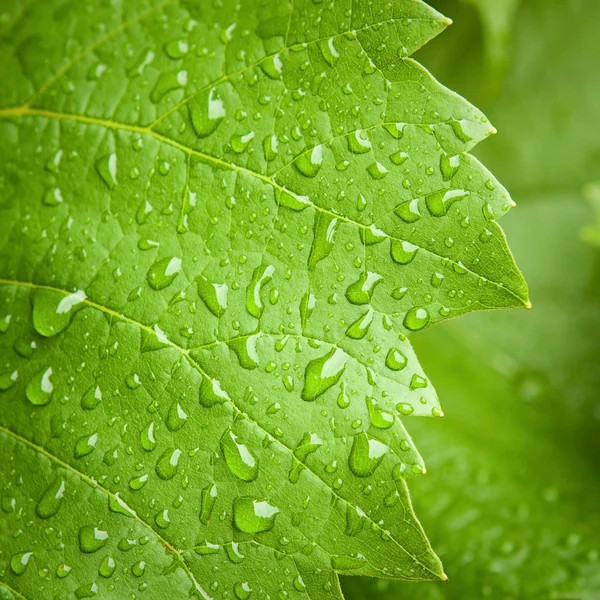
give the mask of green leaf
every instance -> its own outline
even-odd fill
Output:
[[[145,590],[154,597],[191,595],[198,597],[340,597],[338,572],[407,579],[444,578],[442,568],[413,513],[405,479],[425,469],[402,420],[404,415],[441,416],[438,400],[410,345],[408,335],[434,323],[475,310],[528,306],[527,289],[495,221],[513,205],[504,187],[467,151],[494,131],[481,112],[439,84],[408,56],[445,27],[447,20],[421,2],[400,0],[361,7],[300,2],[262,6],[174,1],[91,6],[57,1],[12,7],[1,41],[5,63],[1,110],[0,318],[2,347],[0,453],[9,469],[3,470],[2,585],[25,598],[48,597],[47,590],[78,597],[122,598]]]

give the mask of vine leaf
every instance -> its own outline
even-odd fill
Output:
[[[157,598],[171,594],[246,600],[251,597],[340,597],[338,572],[415,580],[446,577],[411,508],[405,479],[425,469],[402,422],[405,415],[441,416],[437,398],[407,339],[413,331],[473,310],[528,305],[527,289],[495,220],[513,205],[505,189],[467,151],[494,130],[479,111],[440,85],[409,56],[449,23],[424,3],[406,0],[368,4],[271,3],[132,2],[86,6],[58,0],[15,8],[3,30],[2,139],[0,298],[2,345],[0,441],[3,469],[2,586],[17,597],[44,598],[50,593],[121,598],[138,590]]]

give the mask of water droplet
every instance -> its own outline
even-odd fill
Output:
[[[129,486],[132,490],[137,491],[143,488],[146,484],[149,478],[147,474],[142,475],[133,477],[129,482]]]
[[[200,389],[199,399],[201,405],[207,408],[210,408],[218,404],[222,404],[230,400],[229,394],[222,389],[219,381],[215,379],[210,379],[206,377],[203,377]]]
[[[276,515],[280,512],[278,508],[270,504],[265,500],[256,500],[249,497],[243,497],[235,499],[233,507],[234,509],[234,523],[237,529],[245,533],[254,534],[271,530],[274,527]]]
[[[172,40],[164,44],[164,48],[165,52],[170,58],[175,59],[180,59],[184,57],[188,53],[189,49],[189,45],[186,40],[182,39],[175,39],[177,40]]]
[[[345,295],[349,302],[356,305],[361,305],[369,303],[370,301],[376,286],[382,281],[383,277],[377,273],[369,272],[365,272],[361,274],[359,279],[348,287]]]
[[[396,408],[400,414],[407,416],[413,413],[414,411],[414,407],[410,404],[405,402],[401,402],[396,405]]]
[[[145,571],[146,565],[145,561],[139,561],[133,564],[131,569],[132,573],[135,577],[142,577]]]
[[[147,275],[147,280],[150,286],[155,290],[161,290],[169,286],[174,280],[180,272],[182,267],[182,262],[180,258],[174,257],[168,257],[158,261],[151,266]]]
[[[388,368],[395,371],[399,371],[405,368],[407,364],[407,359],[405,355],[397,348],[390,348],[386,357],[385,363]]]
[[[300,309],[301,323],[302,329],[305,329],[308,322],[313,312],[316,305],[316,297],[311,293],[307,293],[303,297],[300,304]]]
[[[259,364],[259,358],[256,346],[260,335],[254,335],[252,336],[236,338],[228,342],[228,346],[234,351],[238,359],[240,366],[246,369],[251,370],[257,368]]]
[[[384,178],[389,172],[387,168],[379,162],[376,161],[367,167],[367,171],[373,180],[380,180]]]
[[[234,136],[231,140],[231,146],[234,152],[239,153],[245,152],[253,138],[255,137],[255,132],[251,131],[245,134]]]
[[[359,317],[355,322],[350,325],[346,331],[347,336],[353,339],[363,339],[367,333],[371,325],[373,318],[374,312],[370,307],[369,310]]]
[[[370,225],[372,226],[366,228],[364,227],[360,229],[361,242],[367,246],[371,246],[382,242],[388,237],[385,232],[375,227],[375,225]]]
[[[177,431],[183,427],[187,420],[188,416],[181,406],[176,400],[170,405],[165,421],[168,429],[173,432]]]
[[[289,477],[290,482],[296,483],[302,470],[305,468],[305,463],[308,456],[319,449],[323,444],[323,442],[316,433],[305,432],[300,442],[294,451],[294,455],[298,462],[294,461]]]
[[[234,587],[234,591],[235,595],[238,600],[249,600],[252,590],[248,583],[249,582],[237,582]]]
[[[98,571],[99,575],[105,578],[110,578],[113,574],[116,568],[116,562],[112,557],[107,555],[102,561]]]
[[[179,71],[173,71],[164,73],[160,76],[153,89],[150,95],[151,101],[156,104],[162,100],[162,98],[170,92],[181,88],[187,85],[187,71],[183,70]]]
[[[80,404],[83,410],[92,410],[96,408],[102,399],[102,393],[100,387],[96,385],[96,386],[92,385],[82,397]]]
[[[404,222],[409,223],[413,223],[417,221],[421,218],[419,207],[418,199],[413,199],[413,200],[405,202],[399,205],[395,210],[395,214],[401,218]]]
[[[44,205],[52,207],[59,205],[63,202],[63,198],[62,191],[57,187],[51,187],[45,190],[42,200]]]
[[[247,289],[246,300],[246,307],[249,313],[256,318],[260,318],[264,309],[264,307],[260,293],[262,288],[271,280],[276,268],[271,265],[261,265],[254,270],[253,276],[250,284]]]
[[[408,153],[402,151],[398,151],[390,155],[390,160],[394,165],[399,166],[403,164],[409,157]]]
[[[263,143],[263,148],[266,161],[273,161],[277,157],[278,151],[278,137],[274,134],[268,136],[264,138]]]
[[[331,563],[332,561],[332,568],[336,571],[352,571],[357,570],[363,567],[365,561],[364,556],[360,555],[356,557],[348,556],[332,556]]]
[[[315,177],[318,173],[321,167],[323,158],[323,150],[322,145],[317,145],[309,152],[304,153],[293,162],[294,166],[301,175],[311,178]]]
[[[18,379],[18,371],[16,370],[11,373],[7,373],[0,375],[0,391],[6,391],[13,387]]]
[[[259,65],[267,76],[274,80],[280,79],[281,77],[283,65],[281,58],[279,54],[274,54],[266,57]]]
[[[79,547],[82,553],[93,553],[99,550],[106,545],[109,536],[107,532],[90,526],[84,526],[80,528],[78,535]]]
[[[11,569],[15,575],[23,575],[25,572],[32,555],[34,553],[30,551],[15,554],[11,557],[10,561],[10,565]]]
[[[319,40],[318,44],[319,48],[323,57],[329,66],[333,67],[336,63],[339,57],[339,54],[334,44],[334,38],[332,37],[328,39]]]
[[[65,578],[71,573],[72,569],[73,568],[69,565],[64,563],[58,566],[55,573],[57,578],[61,579]]]
[[[115,152],[104,156],[97,160],[95,164],[95,167],[98,173],[108,188],[113,189],[117,184],[117,156]]]
[[[388,451],[388,446],[377,440],[368,437],[366,433],[362,432],[354,437],[348,463],[351,470],[357,477],[367,477],[373,474],[375,470],[379,465]]]
[[[331,387],[338,382],[345,369],[348,356],[340,348],[332,348],[328,353],[321,357],[313,360],[308,363],[305,372],[305,382],[303,390],[301,394],[302,399],[306,401],[313,401]]]
[[[210,282],[205,276],[202,275],[196,280],[200,297],[212,314],[218,317],[226,310],[228,297],[228,288],[227,284],[223,283],[222,284]]]
[[[161,529],[167,529],[170,525],[171,522],[168,509],[163,509],[158,512],[155,516],[154,520],[157,526]]]
[[[452,179],[455,175],[460,165],[460,155],[450,156],[442,154],[440,158],[440,170],[442,174],[444,181],[448,181]]]
[[[259,469],[258,460],[248,447],[244,444],[238,441],[238,437],[232,430],[228,430],[221,439],[221,449],[228,467],[233,474],[240,479],[248,482],[253,481],[257,478]]]
[[[164,480],[171,480],[177,473],[179,460],[183,451],[175,448],[168,448],[163,453],[158,460],[155,467],[155,471],[160,478]]]
[[[96,596],[98,591],[98,587],[96,583],[91,583],[89,584],[85,584],[75,589],[74,593],[77,600],[81,600],[92,597]]]
[[[412,331],[416,331],[421,329],[426,326],[429,321],[430,317],[428,311],[424,308],[418,308],[414,307],[409,310],[405,316],[404,320],[404,324],[406,328]]]
[[[65,491],[65,479],[57,478],[46,490],[42,496],[36,507],[36,512],[37,516],[43,519],[47,519],[55,515],[58,511],[62,503]]]
[[[370,421],[373,426],[380,429],[389,429],[393,424],[395,418],[393,414],[380,408],[378,402],[373,398],[367,396],[367,405],[369,412]]]
[[[96,444],[98,439],[98,435],[99,434],[95,433],[91,435],[86,435],[79,438],[75,445],[74,452],[74,457],[78,459],[84,457],[88,455],[95,450]]]
[[[39,334],[46,337],[51,337],[61,332],[67,328],[73,315],[76,311],[86,299],[86,294],[80,290],[72,294],[67,295],[46,289],[36,289],[33,295],[33,323],[34,327]]]
[[[331,215],[324,213],[319,213],[315,224],[313,241],[308,262],[309,269],[313,269],[318,263],[329,255],[333,247],[336,230],[339,222],[337,218]]]
[[[40,372],[30,380],[26,388],[26,395],[28,399],[33,405],[40,406],[46,405],[51,401],[54,387],[51,381],[51,377],[53,372],[52,368],[48,368],[45,370]]]
[[[402,265],[408,265],[414,258],[419,249],[419,247],[409,242],[393,239],[391,245],[391,256],[394,261],[395,262]]]
[[[218,494],[216,486],[214,484],[210,484],[204,488],[201,493],[201,505],[199,518],[201,523],[205,525],[209,523],[217,498]]]
[[[450,207],[455,203],[466,198],[470,195],[468,191],[462,190],[441,190],[431,194],[426,197],[426,204],[429,211],[432,216],[437,217],[445,216]]]
[[[360,507],[348,504],[346,510],[346,523],[345,534],[349,536],[357,536],[362,530],[366,521],[367,516]]]
[[[349,150],[354,153],[359,154],[368,152],[372,149],[372,145],[366,134],[362,130],[357,130],[351,134],[347,137]]]

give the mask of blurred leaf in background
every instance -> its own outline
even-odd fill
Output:
[[[508,239],[531,287],[533,311],[479,314],[435,328],[415,339],[423,362],[443,399],[446,419],[440,423],[411,424],[428,465],[428,475],[412,483],[413,500],[435,548],[444,562],[450,581],[444,584],[395,583],[348,578],[343,583],[347,599],[377,598],[381,600],[518,599],[592,600],[600,597],[600,334],[600,250],[582,238],[590,238],[594,183],[600,181],[600,35],[600,3],[596,0],[521,1],[514,15],[496,17],[504,36],[508,69],[503,77],[501,67],[489,77],[491,35],[494,2],[483,0],[439,0],[432,4],[454,20],[454,26],[418,56],[440,80],[483,106],[500,134],[479,147],[478,155],[510,190],[518,206],[504,222]],[[506,2],[506,11],[517,8],[515,3]]]

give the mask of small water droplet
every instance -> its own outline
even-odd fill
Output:
[[[116,153],[111,153],[102,157],[96,161],[95,166],[98,173],[108,188],[112,190],[117,184],[117,157]]]
[[[46,490],[42,496],[36,507],[36,512],[37,516],[43,519],[47,519],[55,515],[61,507],[65,491],[65,480],[57,477],[53,482]]]
[[[53,372],[53,368],[48,368],[39,373],[31,379],[26,388],[26,395],[28,399],[33,405],[40,406],[46,405],[51,401],[53,393],[54,387],[51,381],[51,377]]]
[[[234,523],[237,529],[245,533],[254,534],[271,530],[275,524],[275,519],[280,510],[276,507],[271,505],[265,500],[258,500],[248,497],[243,497],[235,499],[233,507],[234,509]]]

